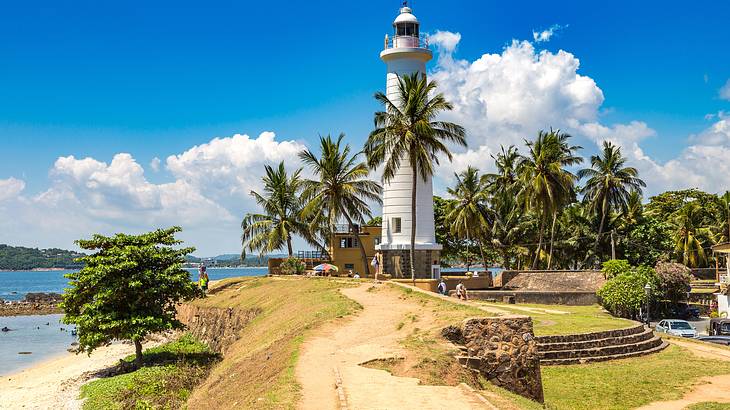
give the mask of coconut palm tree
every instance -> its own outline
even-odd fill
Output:
[[[582,169],[578,173],[579,178],[588,178],[582,190],[584,200],[589,204],[594,214],[600,216],[599,228],[594,245],[594,254],[597,254],[598,245],[601,238],[606,220],[614,210],[626,210],[632,190],[640,195],[646,184],[638,176],[638,171],[634,168],[625,166],[626,159],[622,156],[620,148],[608,141],[604,141],[601,155],[595,155],[591,157],[591,168]]]
[[[681,208],[674,216],[671,222],[674,229],[673,238],[675,246],[675,251],[681,259],[682,263],[690,267],[704,266],[706,263],[706,256],[703,247],[703,236],[706,237],[710,235],[708,228],[703,227],[703,220],[702,211],[699,205],[695,202],[690,202]]]
[[[263,209],[263,213],[249,213],[245,215],[241,224],[243,232],[241,237],[243,249],[241,254],[244,259],[247,252],[256,252],[263,254],[282,249],[286,244],[289,257],[293,256],[292,235],[298,234],[306,238],[309,237],[307,225],[302,219],[300,215],[303,203],[299,196],[302,188],[301,169],[296,170],[289,176],[286,171],[282,160],[276,169],[266,164],[265,169],[266,175],[262,178],[264,185],[263,193],[250,192],[259,206]]]
[[[518,178],[517,171],[517,167],[520,157],[517,149],[512,144],[506,149],[501,145],[501,152],[495,156],[491,155],[494,160],[497,171],[496,173],[485,174],[483,177],[487,186],[492,193],[500,191],[509,190],[513,187]]]
[[[440,157],[452,160],[452,154],[446,144],[451,143],[466,147],[465,129],[455,123],[434,120],[439,113],[453,109],[452,104],[447,101],[442,93],[436,93],[436,82],[427,80],[425,74],[417,73],[399,77],[397,93],[393,101],[383,92],[375,93],[375,99],[383,106],[384,111],[376,112],[374,116],[375,129],[370,133],[365,145],[368,165],[373,168],[383,165],[383,181],[389,182],[403,166],[411,169],[412,176],[411,219],[410,264],[412,278],[415,282],[415,265],[414,256],[416,225],[416,189],[419,176],[425,181],[432,175]]]
[[[359,226],[372,217],[367,201],[380,204],[381,185],[369,179],[369,169],[366,163],[358,161],[359,153],[352,153],[349,144],[341,144],[345,134],[341,133],[335,141],[328,135],[320,138],[320,147],[321,153],[319,157],[310,150],[300,151],[299,157],[309,168],[318,179],[304,180],[303,185],[303,199],[308,202],[304,209],[303,216],[308,217],[319,215],[326,219],[328,227],[332,227],[344,218],[359,245],[362,261],[365,268],[365,274],[369,276],[369,266],[365,250],[359,235]]]
[[[718,205],[715,217],[716,221],[716,229],[715,227],[716,241],[719,243],[730,242],[730,191],[726,191],[723,195],[719,195],[718,200]]]
[[[570,135],[552,130],[548,132],[540,131],[535,141],[526,141],[529,152],[527,156],[522,156],[518,163],[518,169],[519,179],[522,186],[520,193],[526,206],[531,209],[537,214],[539,222],[538,233],[538,243],[532,269],[537,269],[541,252],[546,220],[548,216],[552,216],[554,221],[559,209],[571,201],[574,196],[574,185],[577,179],[575,175],[563,168],[580,163],[582,159],[573,153],[582,147],[578,146],[570,146],[568,142]]]
[[[446,216],[452,234],[467,240],[467,271],[469,270],[468,243],[476,239],[485,268],[487,266],[482,247],[484,238],[489,231],[489,225],[487,203],[488,196],[483,180],[479,175],[479,170],[469,165],[466,170],[459,174],[455,174],[456,186],[452,188],[447,188],[447,192],[455,199],[450,204],[449,210]]]

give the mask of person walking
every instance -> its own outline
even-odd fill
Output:
[[[443,295],[447,295],[447,286],[443,278],[441,278],[440,282],[438,285],[438,293]]]
[[[201,265],[199,269],[199,280],[198,278],[200,288],[205,292],[203,293],[207,293],[208,287],[209,279],[205,265]]]
[[[456,296],[461,300],[468,300],[467,291],[466,287],[465,286],[461,280],[456,287]]]

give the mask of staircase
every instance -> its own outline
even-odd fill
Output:
[[[541,365],[555,365],[578,364],[634,357],[653,353],[663,350],[669,344],[655,335],[651,329],[642,324],[638,324],[629,328],[598,332],[579,334],[536,337]]]

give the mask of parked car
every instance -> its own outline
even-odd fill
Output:
[[[720,344],[721,345],[730,346],[730,336],[700,336],[699,335],[698,340],[710,343]]]
[[[677,336],[692,338],[696,338],[698,335],[698,333],[690,323],[684,320],[672,319],[664,319],[657,324],[655,330],[658,332],[665,333],[670,335]]]
[[[669,316],[680,319],[688,320],[693,319],[699,319],[700,313],[699,309],[683,303],[672,305],[669,310]]]
[[[728,335],[730,336],[730,319],[726,318],[714,318],[710,320],[710,329],[709,333],[711,336]]]

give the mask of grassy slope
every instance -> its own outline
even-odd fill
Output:
[[[676,346],[671,346],[659,353],[637,358],[582,365],[541,367],[546,401],[550,408],[561,409],[624,409],[637,407],[655,401],[672,400],[679,399],[700,377],[724,374],[730,374],[730,362],[724,362],[699,358],[688,351]]]
[[[192,389],[205,378],[212,364],[217,360],[218,356],[210,351],[207,346],[197,341],[191,335],[183,335],[179,340],[148,349],[144,351],[145,367],[133,372],[96,380],[82,386],[81,396],[87,399],[82,407],[86,410],[105,409],[154,408],[178,408],[184,405]],[[135,357],[129,356],[125,360],[132,362]]]
[[[600,305],[582,306],[548,305],[532,304],[522,304],[518,306],[533,308],[564,311],[570,314],[545,313],[529,312],[512,308],[507,304],[478,302],[483,304],[500,308],[518,314],[530,315],[533,319],[534,332],[537,336],[592,332],[629,327],[633,322],[623,319],[614,317],[602,309]]]
[[[348,286],[346,282],[324,279],[241,278],[226,280],[216,286],[226,286],[223,291],[194,303],[204,306],[242,308],[240,309],[259,308],[263,311],[241,331],[241,338],[227,350],[224,360],[214,368],[205,382],[194,391],[188,403],[190,408],[228,408],[232,407],[265,409],[270,408],[293,408],[299,396],[300,387],[295,381],[294,370],[298,355],[298,349],[307,331],[326,321],[345,316],[360,308],[356,303],[343,296],[337,289]]]

